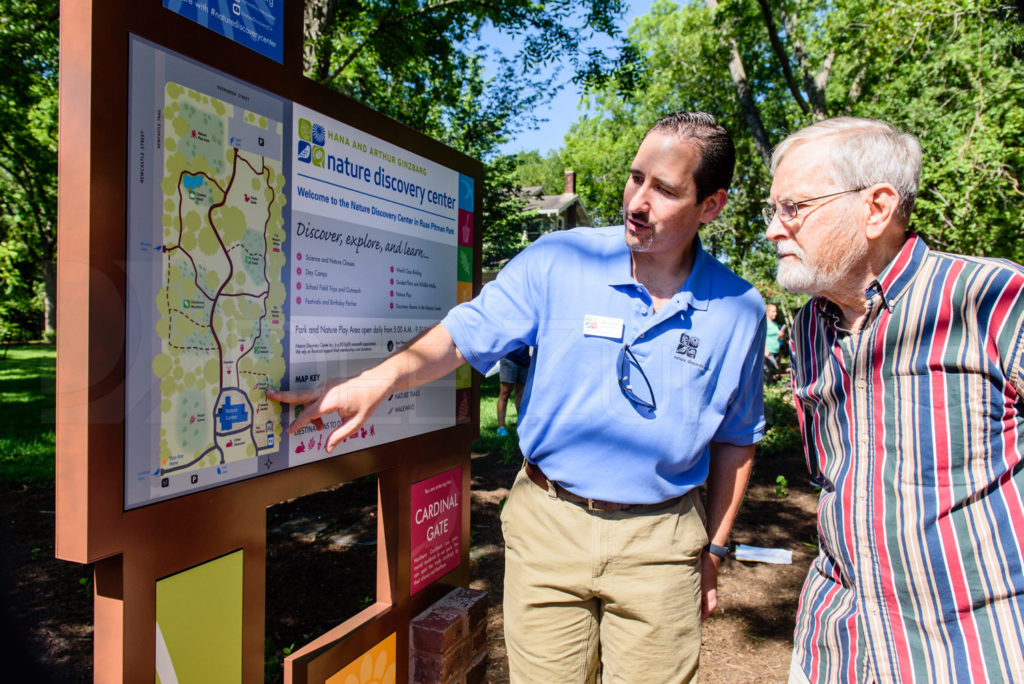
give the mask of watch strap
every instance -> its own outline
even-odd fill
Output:
[[[704,550],[711,554],[716,556],[724,560],[727,556],[729,552],[728,546],[723,546],[712,543],[708,543]]]

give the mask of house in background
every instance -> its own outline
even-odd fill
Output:
[[[542,185],[521,188],[520,196],[526,203],[522,210],[523,215],[527,216],[522,225],[522,235],[524,246],[532,242],[542,235],[553,231],[570,229],[579,226],[593,225],[592,220],[575,191],[575,173],[571,170],[566,170],[564,192],[559,195],[542,195]],[[485,265],[482,272],[482,285],[492,281],[497,275],[498,270],[509,260],[505,259],[498,264],[489,266]]]
[[[526,202],[523,212],[535,214],[523,224],[523,236],[525,241],[532,242],[542,235],[553,231],[570,229],[579,226],[592,225],[592,221],[576,191],[575,173],[571,170],[566,170],[564,192],[559,195],[541,195],[541,186],[526,187],[522,189],[522,195]]]

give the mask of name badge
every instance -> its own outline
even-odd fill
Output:
[[[624,321],[621,319],[590,314],[586,314],[584,319],[583,332],[584,336],[594,336],[615,339],[622,339],[624,326]]]

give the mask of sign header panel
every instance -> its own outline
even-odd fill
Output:
[[[163,0],[164,7],[220,34],[279,63],[283,63],[283,10],[284,0]]]

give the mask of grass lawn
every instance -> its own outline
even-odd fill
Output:
[[[518,459],[522,457],[515,452],[518,442],[516,430],[518,416],[513,399],[509,399],[506,414],[506,424],[510,435],[503,437],[496,435],[497,421],[496,406],[499,389],[499,377],[497,373],[491,376],[483,378],[481,386],[480,411],[480,438],[472,444],[472,451],[479,453],[490,453],[496,451],[503,451],[506,459]]]
[[[10,347],[5,359],[0,360],[0,408],[3,412],[3,419],[0,423],[0,486],[51,485],[54,481],[55,433],[54,429],[56,349],[53,345],[25,345]],[[513,400],[508,403],[506,421],[510,434],[504,438],[496,434],[497,423],[496,406],[500,379],[496,374],[482,380],[480,414],[480,437],[472,446],[474,451],[484,453],[503,451],[507,459],[520,458],[516,453],[517,440],[516,429],[517,413]]]
[[[55,431],[55,373],[56,351],[53,345],[12,346],[4,359],[0,360],[0,409],[4,413],[0,424],[0,486],[30,485],[37,486],[52,484],[54,480]]]

